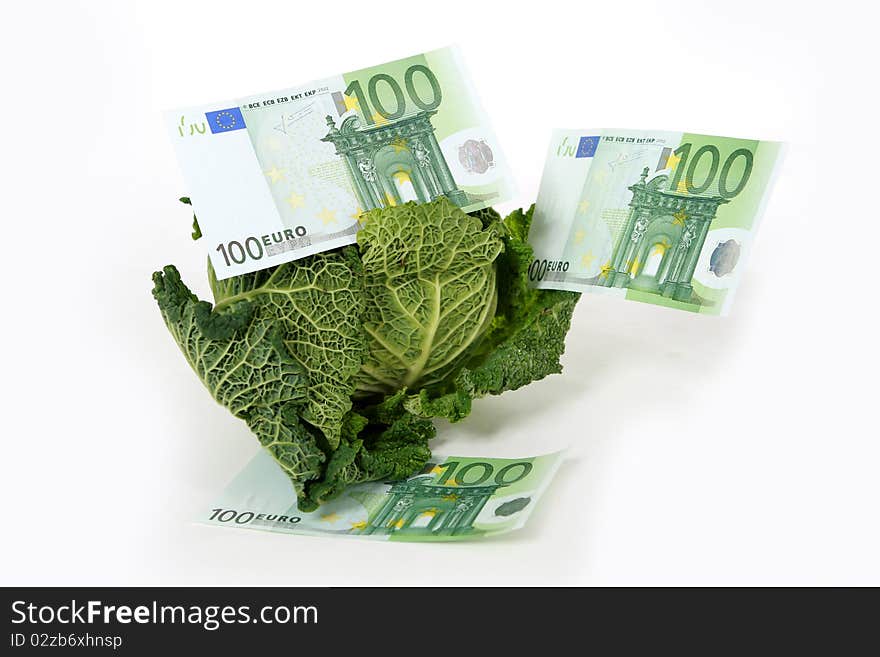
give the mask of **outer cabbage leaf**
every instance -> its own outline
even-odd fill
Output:
[[[217,310],[223,310],[245,300],[253,302],[257,317],[272,322],[276,325],[289,352],[307,374],[306,402],[301,412],[302,419],[321,430],[331,448],[339,446],[343,420],[352,407],[351,396],[354,390],[354,375],[360,370],[366,347],[361,321],[365,305],[362,268],[354,246],[336,251],[322,253],[272,268],[219,281],[210,268],[209,275]]]
[[[343,440],[339,448],[335,450],[329,460],[324,478],[318,482],[310,483],[307,489],[308,503],[316,506],[337,496],[348,486],[360,482],[382,479],[397,480],[405,478],[422,469],[431,455],[427,442],[435,436],[435,428],[430,420],[416,417],[401,408],[401,414],[389,425],[367,426],[355,440]]]
[[[180,347],[186,359],[216,400],[245,422],[292,480],[299,496],[303,494],[305,482],[321,476],[325,455],[316,442],[314,432],[300,422],[297,411],[307,403],[308,379],[303,369],[288,353],[279,331],[271,319],[257,316],[255,302],[248,300],[241,300],[221,310],[212,310],[211,304],[197,299],[182,281],[176,268],[170,266],[154,274],[153,294],[159,305],[165,323]]]
[[[219,281],[209,272],[217,304],[199,301],[184,284],[174,266],[154,275],[154,294],[167,325],[186,358],[216,400],[245,422],[293,481],[300,510],[307,511],[341,493],[349,484],[382,478],[403,478],[420,469],[431,455],[426,442],[435,434],[432,422],[411,416],[402,406],[402,397],[365,416],[351,410],[352,374],[359,369],[365,343],[359,330],[363,301],[361,266],[354,248],[315,256],[252,274]]]
[[[365,213],[366,225],[358,234],[365,279],[366,304],[363,320],[369,343],[368,354],[355,381],[360,398],[394,393],[403,388],[428,388],[443,381],[459,369],[492,321],[497,306],[495,261],[502,249],[502,242],[497,231],[484,229],[480,220],[466,214],[444,198],[425,205],[410,203]]]

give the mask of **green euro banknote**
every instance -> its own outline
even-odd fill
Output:
[[[175,148],[208,252],[218,280],[254,271],[354,242],[364,211],[410,201],[425,202],[443,195],[468,213],[508,199],[512,193],[512,180],[498,144],[456,49],[446,48],[286,89],[166,113],[166,126]]]
[[[535,287],[606,294],[709,315],[727,315],[754,237],[755,231],[781,158],[781,143],[676,132],[637,130],[556,130],[551,139],[529,239],[536,255],[528,274]]]
[[[289,478],[267,452],[261,451],[232,481],[213,504],[198,516],[197,521],[204,524],[296,534],[310,534],[404,541],[451,541],[480,538],[505,533],[522,527],[557,470],[562,458],[562,452],[524,458],[434,457],[419,474],[401,481],[363,483],[350,487],[339,497],[324,504],[314,511],[306,513],[297,508],[296,495]]]

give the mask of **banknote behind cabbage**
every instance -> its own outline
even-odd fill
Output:
[[[153,274],[153,293],[167,326],[190,365],[217,401],[246,423],[294,483],[300,510],[312,510],[356,482],[405,478],[421,470],[430,456],[428,441],[436,434],[432,417],[458,422],[470,414],[472,399],[515,389],[562,370],[559,361],[578,293],[530,289],[526,277],[533,253],[526,240],[533,211],[515,211],[504,220],[491,208],[468,215],[442,197],[428,204],[409,203],[365,213],[356,244],[230,279],[218,280],[209,262],[208,275],[215,302],[200,301],[188,288],[173,265]],[[201,237],[195,222],[193,238]]]

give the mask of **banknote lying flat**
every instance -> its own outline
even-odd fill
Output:
[[[365,210],[412,201],[425,202],[443,195],[467,212],[505,200],[512,194],[511,178],[496,140],[456,50],[447,48],[309,83],[301,86],[167,113],[166,124],[177,153],[211,261],[219,279],[250,272],[354,242],[361,215]]]
[[[479,538],[509,532],[523,526],[558,468],[563,453],[515,459],[471,457],[435,457],[420,474],[401,481],[358,484],[347,489],[341,497],[326,503],[313,512],[303,513],[296,507],[296,496],[289,479],[266,451],[261,450],[228,486],[217,501],[198,516],[197,521],[206,524],[286,533],[357,537],[402,541],[450,541]]]
[[[781,143],[664,131],[628,130],[556,130],[552,136],[529,238],[536,255],[528,274],[536,287],[607,294],[704,314],[723,315],[728,312],[754,236],[755,229],[780,160]]]

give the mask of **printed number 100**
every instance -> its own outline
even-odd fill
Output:
[[[494,484],[505,486],[518,482],[527,476],[533,468],[533,464],[526,461],[512,463],[494,473],[494,467],[489,463],[480,461],[468,463],[459,469],[461,463],[450,461],[438,466],[443,472],[436,482],[439,485],[445,485],[455,475],[454,480],[457,485],[466,486],[476,486],[482,484],[494,474]]]
[[[407,105],[403,91],[396,79],[385,73],[379,73],[370,77],[367,83],[366,95],[359,80],[352,81],[344,91],[344,96],[355,97],[365,121],[371,125],[375,124],[374,113],[371,109],[371,105],[380,116],[387,120],[395,120],[402,117],[406,112]],[[442,102],[442,91],[435,75],[426,65],[416,64],[406,69],[404,76],[404,85],[409,99],[415,106],[424,111],[435,110]],[[394,109],[386,107],[379,95],[380,82],[389,88],[394,97]],[[424,78],[430,88],[431,94],[430,100],[420,96],[415,84],[417,74]]]
[[[685,188],[689,194],[700,194],[706,191],[714,182],[719,169],[721,155],[719,149],[714,145],[705,145],[699,148],[691,159],[692,143],[683,143],[673,152],[681,159],[675,169],[673,178],[670,185],[671,191],[677,191],[682,180]],[[725,199],[730,199],[738,195],[745,187],[751,175],[754,162],[754,153],[746,148],[740,148],[731,152],[723,164],[718,179],[718,194]],[[695,184],[694,178],[698,165],[706,155],[710,158],[709,170],[701,184]],[[743,162],[742,171],[739,175],[739,180],[731,186],[730,170],[740,157]]]

